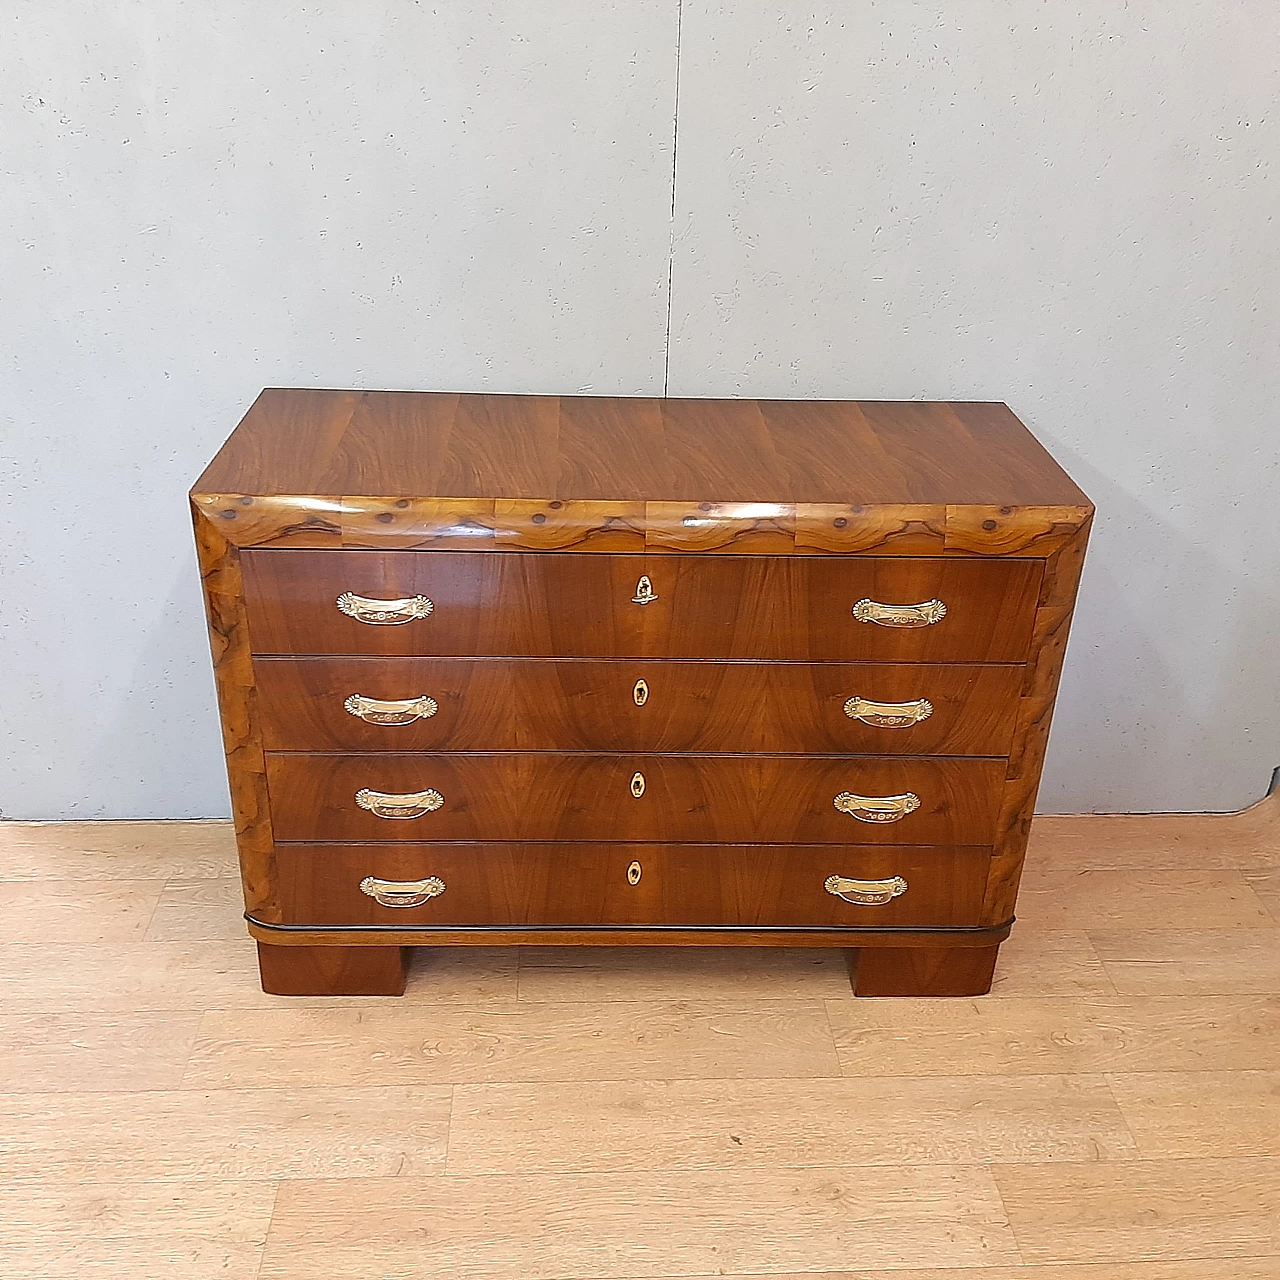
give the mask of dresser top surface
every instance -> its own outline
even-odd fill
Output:
[[[1089,500],[1005,405],[996,403],[713,400],[265,389],[192,489],[194,494],[350,496],[603,502],[694,502],[875,505],[910,504],[1086,508]]]

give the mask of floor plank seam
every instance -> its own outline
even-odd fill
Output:
[[[259,1261],[255,1273],[256,1280],[261,1280],[267,1257],[267,1253],[272,1227],[274,1223],[281,1188],[283,1180],[276,1180],[267,1226],[259,1253]]]
[[[170,876],[163,881],[160,890],[157,894],[146,924],[139,934],[137,940],[141,944],[146,945],[149,934],[169,885],[175,877]]]
[[[1102,1079],[1105,1087],[1123,1127],[1131,1142],[1135,1158],[1141,1160],[1150,1158],[1143,1152],[1142,1146],[1129,1121],[1129,1118],[1120,1102],[1115,1090],[1112,1086],[1112,1076],[1132,1073],[1117,1073],[1103,1072]]]
[[[448,1118],[446,1128],[444,1159],[441,1164],[440,1175],[446,1177],[450,1175],[449,1162],[455,1115],[456,1103],[457,1084],[450,1085],[450,1092]]]
[[[1029,1268],[1034,1264],[1029,1264],[1020,1238],[998,1177],[996,1176],[997,1166],[987,1165],[987,1172],[999,1202],[1019,1260],[1015,1265],[1021,1268]],[[974,1273],[980,1278],[983,1271],[989,1269],[984,1266]]]

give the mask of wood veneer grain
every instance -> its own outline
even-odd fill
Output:
[[[1076,531],[1069,542],[1046,561],[1037,604],[1030,653],[1010,752],[987,891],[986,917],[989,922],[1006,919],[1013,913],[1048,742],[1048,737],[1091,524],[1091,516]]]
[[[842,753],[1001,756],[1008,753],[1023,673],[1016,665],[844,663],[739,663],[666,660],[362,658],[257,658],[257,694],[265,747],[272,751],[392,751],[563,750],[682,752]],[[344,708],[353,693],[381,701],[431,696],[438,710],[407,725],[370,724]],[[900,728],[871,725],[846,715],[844,705],[852,696],[898,704],[926,698],[933,708],[927,719]],[[637,706],[635,689],[643,680],[644,702]]]
[[[484,553],[342,552],[259,550],[244,552],[246,606],[256,654],[295,654],[723,658],[849,661],[1024,662],[1042,573],[1039,561],[691,556],[488,555]],[[335,601],[346,592],[378,600],[426,596],[435,606],[429,616],[399,625],[371,625],[340,613]],[[893,628],[857,621],[852,607],[864,597],[888,604],[914,604],[938,598],[949,607],[943,620],[923,627]],[[657,598],[644,606],[634,602],[641,576],[648,577]]]
[[[405,990],[409,957],[409,949],[397,946],[354,948],[316,946],[294,947],[273,946],[259,941],[258,950],[262,990],[269,994],[288,996],[400,996]]]
[[[1086,498],[1004,404],[991,403],[712,400],[273,389],[265,390],[197,483],[198,490],[234,492],[270,476],[270,493],[396,492],[460,497],[619,500],[833,501],[1060,505],[1087,504]]]
[[[265,921],[276,918],[274,849],[260,722],[256,712],[256,695],[240,554],[205,512],[196,506],[193,511],[196,544],[202,579],[240,867],[246,909]]]
[[[845,845],[890,844],[989,844],[994,829],[1003,761],[970,758],[623,755],[542,753],[322,755],[268,754],[267,764],[276,835],[281,841],[554,840],[803,843]],[[414,819],[384,818],[356,804],[356,794],[364,789],[401,795],[433,789],[444,798],[441,807]],[[893,822],[864,822],[835,808],[834,797],[845,792],[874,797],[915,794],[920,808]],[[633,795],[635,774],[644,778],[643,796]]]
[[[537,802],[569,800],[567,815],[529,819],[501,806],[510,785],[462,788],[485,812],[448,808],[436,828],[456,836],[809,840],[878,843],[877,835],[818,833],[769,753],[880,752],[905,762],[933,752],[1003,776],[946,796],[945,813],[921,810],[910,838],[991,845],[982,919],[991,932],[954,941],[966,990],[1012,914],[1092,505],[1004,405],[715,401],[271,390],[264,393],[192,491],[228,755],[244,891],[255,937],[271,946],[335,945],[332,933],[272,938],[281,911],[277,820],[305,838],[392,838],[331,809],[324,827],[299,811],[320,792],[271,750],[363,751],[383,762],[432,748],[531,751],[709,751],[755,753],[758,777],[719,791],[686,777],[663,802],[599,827],[577,815],[570,769]],[[285,677],[264,717],[251,655],[625,660],[597,670],[612,692],[596,703],[594,683],[565,687],[566,666],[521,668],[519,681],[442,689],[436,722],[421,721],[388,753],[386,734],[307,704],[332,692],[282,665],[257,664]],[[976,675],[986,694],[939,693],[932,719],[891,739],[839,721],[840,691],[820,683],[839,666],[856,662],[919,667],[997,665]],[[756,680],[725,664],[676,688],[673,716],[633,737],[623,667],[688,659],[778,666]],[[337,612],[336,596],[347,589],[375,597],[426,594],[436,603],[432,617],[403,627],[368,627]],[[863,596],[901,605],[936,597],[949,604],[947,618],[928,628],[889,630],[854,622],[850,609]],[[921,989],[935,984],[923,954],[885,967]],[[782,787],[772,808],[757,807],[753,782]],[[641,574],[653,581],[656,600],[632,603]],[[883,931],[877,945],[924,944]],[[802,677],[793,661],[830,667]],[[346,767],[308,761],[312,774]],[[651,765],[674,777],[684,765]]]
[[[282,844],[278,849],[286,924],[369,924],[391,928],[428,925],[565,925],[802,926],[821,927],[966,926],[978,924],[989,850],[980,847],[643,845],[639,844],[440,844]],[[447,887],[443,894],[418,907],[384,906],[359,890],[367,875],[397,882],[439,877]],[[884,905],[853,904],[824,891],[824,881],[833,874],[872,881],[902,876],[910,888]],[[626,871],[634,861],[642,868],[640,881],[630,884]]]

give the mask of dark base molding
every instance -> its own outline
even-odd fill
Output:
[[[1014,919],[995,926],[907,927],[892,929],[848,928],[633,926],[409,926],[397,928],[375,925],[327,925],[271,924],[246,915],[250,934],[260,941],[277,946],[353,947],[495,945],[578,945],[671,946],[675,945],[828,947],[851,948],[923,948],[944,949],[993,948],[1008,936]]]

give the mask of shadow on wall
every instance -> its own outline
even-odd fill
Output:
[[[1134,794],[1146,797],[1151,811],[1236,811],[1262,798],[1280,754],[1274,711],[1275,692],[1280,683],[1275,647],[1265,637],[1280,635],[1280,603],[1230,563],[1214,560],[1184,532],[1067,448],[1055,442],[1053,453],[1094,501],[1097,510],[1060,691],[1037,810],[1056,813],[1121,811]],[[1142,563],[1126,556],[1126,547],[1159,545],[1165,551],[1158,561]],[[1253,744],[1256,766],[1243,772],[1237,767],[1242,737]],[[1178,669],[1220,673],[1216,684],[1198,675],[1189,681],[1177,676]]]

